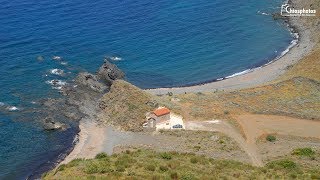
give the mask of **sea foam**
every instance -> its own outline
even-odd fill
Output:
[[[18,111],[20,109],[15,106],[8,106],[6,109],[9,111]]]
[[[60,69],[51,69],[50,72],[51,74],[58,75],[60,76],[64,74],[64,71]]]
[[[226,77],[226,79],[227,79],[237,76],[245,74],[250,72],[251,70],[252,69],[248,69],[246,70],[245,70],[241,72],[235,73],[231,75]]]
[[[50,80],[46,81],[46,83],[54,86],[63,86],[67,84],[65,81],[59,80],[53,79],[55,80]]]

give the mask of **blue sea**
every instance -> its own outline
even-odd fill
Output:
[[[54,79],[59,80],[60,84],[68,83],[79,71],[88,71],[94,73],[103,62],[105,56],[113,57],[114,61],[126,74],[127,80],[142,88],[149,88],[182,86],[210,81],[235,74],[244,70],[262,65],[280,55],[289,45],[293,39],[288,29],[282,22],[273,20],[270,14],[279,10],[282,0],[227,0],[214,0],[186,0],[182,1],[166,0],[151,1],[143,0],[97,0],[93,1],[73,0],[2,0],[0,7],[0,154],[0,179],[23,179],[33,174],[41,173],[52,166],[53,162],[70,148],[77,130],[76,126],[64,132],[44,132],[35,111],[40,108],[37,102],[43,98],[55,98],[60,97],[57,86],[53,87],[50,83]],[[53,56],[59,56],[62,60],[53,60]]]

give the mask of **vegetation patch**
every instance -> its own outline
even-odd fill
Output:
[[[271,142],[275,142],[276,141],[276,137],[272,135],[268,135],[266,138],[267,141]]]
[[[149,150],[140,150],[138,151],[132,151],[128,154],[124,152],[116,155],[109,156],[107,162],[105,158],[98,158],[86,160],[82,159],[77,160],[76,165],[72,167],[68,164],[59,169],[59,171],[52,171],[43,175],[43,179],[70,179],[70,177],[77,179],[151,179],[183,179],[187,180],[192,179],[290,179],[294,178],[301,179],[310,179],[310,175],[315,178],[320,176],[320,170],[316,168],[306,167],[300,165],[290,160],[279,160],[268,163],[266,167],[256,167],[238,162],[226,160],[219,160],[213,159],[203,156],[197,156],[193,154],[183,153],[166,153],[174,156],[174,158],[168,159],[163,157],[163,152],[161,153]]]
[[[94,157],[97,159],[107,158],[109,156],[105,153],[103,152],[98,154]]]
[[[297,149],[296,149],[292,151],[292,155],[302,156],[306,156],[310,157],[314,155],[315,155],[316,152],[310,148],[299,148]]]
[[[274,169],[293,169],[297,168],[297,164],[294,162],[290,160],[285,159],[283,160],[279,160],[271,162],[267,164],[267,167]]]

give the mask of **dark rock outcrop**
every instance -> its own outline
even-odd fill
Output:
[[[85,72],[86,73],[81,73],[77,76],[75,81],[77,85],[86,87],[98,92],[105,92],[108,88],[107,86],[102,83],[98,81],[98,79],[96,75],[93,75],[89,73]]]
[[[87,72],[83,72],[78,74],[73,83],[69,83],[61,88],[60,93],[64,96],[63,98],[53,99],[48,98],[41,103],[42,109],[40,115],[39,114],[40,119],[44,119],[43,124],[43,128],[46,130],[65,130],[70,123],[77,122],[82,119],[88,119],[86,120],[96,119],[96,116],[101,109],[101,104],[99,104],[99,100],[105,93],[109,91],[112,84],[116,79],[120,79],[124,78],[124,73],[114,65],[107,61],[105,61],[98,71],[97,75],[91,74]]]
[[[105,82],[107,86],[111,86],[114,80],[119,79],[123,79],[125,76],[125,74],[115,65],[111,63],[107,60],[105,60],[104,64],[100,67],[97,73],[97,77],[101,80]]]
[[[64,130],[68,128],[66,124],[60,122],[54,121],[51,117],[50,119],[49,117],[44,120],[43,128],[46,130],[57,130],[59,129]]]

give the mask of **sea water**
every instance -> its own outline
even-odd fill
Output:
[[[42,130],[41,125],[33,111],[37,111],[40,99],[49,97],[53,98],[59,97],[58,90],[75,76],[78,72],[87,70],[94,73],[107,56],[125,72],[127,80],[142,88],[151,88],[181,86],[205,82],[232,75],[250,68],[256,67],[266,63],[281,54],[288,46],[293,39],[289,31],[283,23],[272,19],[271,13],[280,11],[281,0],[246,1],[232,0],[227,1],[223,0],[186,0],[182,1],[166,0],[151,1],[143,0],[98,0],[94,1],[68,0],[44,0],[40,1],[26,0],[3,0],[0,7],[0,155],[0,179],[9,178],[19,179],[27,177],[37,170],[51,167],[50,164],[71,145],[76,131],[70,130],[63,132],[46,132]]]

